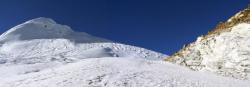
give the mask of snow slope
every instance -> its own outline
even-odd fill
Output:
[[[0,64],[18,64],[20,63],[29,64],[45,62],[56,61],[67,62],[74,61],[85,58],[114,57],[119,57],[132,56],[140,58],[155,59],[161,59],[167,56],[166,55],[141,48],[133,46],[116,43],[110,41],[102,38],[92,36],[86,33],[82,32],[75,32],[67,26],[58,24],[51,19],[47,18],[43,18],[39,18],[33,19],[17,26],[4,33],[0,37]]]
[[[1,87],[245,87],[249,86],[249,81],[245,81],[235,80],[229,78],[225,78],[217,76],[207,73],[202,73],[191,71],[187,69],[161,61],[149,61],[141,59],[127,58],[93,58],[91,59],[85,59],[78,62],[52,68],[47,69],[42,71],[38,71],[34,73],[22,75],[14,78],[8,78],[1,81]]]
[[[79,61],[83,59],[95,58],[112,57],[121,58],[126,57],[147,59],[154,60],[162,60],[166,55],[152,51],[146,49],[128,45],[113,42],[109,40],[93,36],[83,32],[75,32],[69,27],[65,25],[58,24],[51,19],[42,17],[40,18],[33,19],[12,28],[4,33],[0,37],[0,76],[1,80],[3,80],[11,77],[15,78],[20,75],[24,75],[37,72],[51,68],[59,66],[63,66],[69,63],[73,63]]]

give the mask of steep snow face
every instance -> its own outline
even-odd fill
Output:
[[[227,32],[223,32],[215,36],[211,37],[199,37],[197,41],[191,44],[182,50],[178,53],[174,55],[170,58],[166,60],[180,64],[188,67],[194,70],[205,71],[209,71],[217,73],[224,76],[228,76],[240,79],[249,79],[250,77],[250,43],[250,24],[246,23],[241,23],[231,28],[231,31]]]
[[[229,78],[225,78],[213,75],[208,73],[204,73],[194,72],[184,68],[161,61],[149,61],[140,59],[128,58],[116,58],[95,58],[83,60],[78,62],[52,68],[41,71],[34,70],[33,73],[22,75],[18,77],[9,77],[6,79],[1,79],[0,84],[1,87],[245,87],[249,86],[249,81],[244,81],[234,80]],[[27,69],[27,65],[13,70],[18,70]]]

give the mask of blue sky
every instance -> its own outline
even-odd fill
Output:
[[[72,27],[75,31],[79,31],[86,32],[93,35],[105,38],[122,43],[143,47],[149,49],[163,53],[167,54],[171,54],[179,50],[185,44],[187,44],[193,41],[199,36],[206,33],[214,28],[216,24],[227,19],[239,11],[245,8],[250,4],[250,0],[0,0],[0,32],[2,33],[10,28],[27,20],[38,17],[46,17],[51,18],[55,20],[59,23],[68,25]]]

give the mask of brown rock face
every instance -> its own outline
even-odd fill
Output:
[[[208,35],[213,34],[215,34],[226,31],[230,31],[230,28],[240,23],[250,23],[250,4],[249,7],[242,11],[241,11],[234,16],[232,17],[227,21],[223,23],[224,22],[219,23],[216,27],[215,29],[208,33]]]

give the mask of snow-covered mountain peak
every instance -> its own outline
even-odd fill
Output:
[[[33,19],[16,26],[12,28],[0,36],[0,64],[3,63],[34,63],[51,62],[55,61],[66,62],[65,57],[72,62],[78,60],[85,58],[118,57],[116,56],[122,57],[131,56],[135,57],[153,59],[161,59],[167,56],[156,52],[155,52],[141,48],[122,44],[112,42],[112,41],[105,39],[93,36],[83,32],[75,32],[69,27],[65,25],[58,24],[51,19],[47,18],[43,18],[39,18]],[[76,59],[71,59],[73,57]]]
[[[186,46],[182,49],[170,57],[165,60],[176,63],[187,67],[193,70],[200,71],[208,71],[216,73],[220,75],[232,77],[240,79],[249,79],[250,77],[250,44],[250,8],[248,8],[242,11],[241,11],[227,21],[223,23],[220,23],[213,31],[208,33],[207,35],[199,37],[196,41]]]
[[[111,41],[101,38],[95,37],[83,32],[74,32],[70,27],[66,25],[62,25],[57,23],[53,20],[49,18],[39,17],[41,18],[36,18],[23,23],[12,28],[4,33],[0,36],[0,42],[2,43],[12,41],[32,40],[35,39],[67,39],[76,42],[86,43],[97,42],[109,42]]]
[[[53,19],[42,17],[37,17],[39,18],[35,18],[28,21],[25,23],[36,23],[49,24],[57,24]]]

